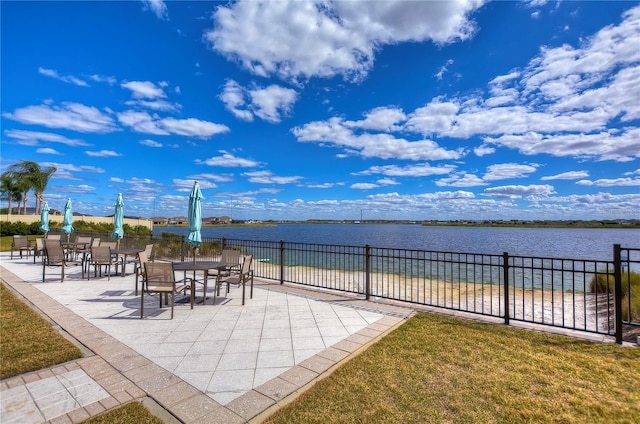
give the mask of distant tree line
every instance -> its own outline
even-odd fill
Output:
[[[8,201],[8,214],[12,214],[13,203],[16,202],[16,213],[20,215],[20,204],[22,201],[22,214],[25,215],[27,210],[28,194],[32,189],[34,193],[36,202],[35,212],[39,214],[43,204],[43,194],[52,175],[56,172],[56,168],[52,166],[46,167],[41,167],[37,162],[24,160],[9,166],[7,170],[0,175],[0,199]]]

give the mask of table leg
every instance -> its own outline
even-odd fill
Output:
[[[203,279],[203,306],[206,305],[207,286],[208,271],[204,269],[203,274],[204,274]]]
[[[122,267],[122,272],[121,276],[124,277],[125,277],[126,273],[125,270],[126,264],[127,254],[124,254],[123,258]]]

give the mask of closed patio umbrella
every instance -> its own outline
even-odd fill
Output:
[[[203,197],[198,182],[196,181],[189,198],[188,211],[189,233],[186,239],[186,243],[193,247],[194,251],[194,262],[197,247],[201,245],[202,240],[201,235],[202,216],[201,215],[201,200]]]
[[[117,248],[119,248],[120,241],[124,235],[123,223],[124,213],[124,203],[123,198],[121,193],[119,193],[115,204],[114,223],[114,229],[111,235],[112,238],[117,239]]]
[[[45,232],[45,238],[49,231],[50,231],[49,226],[49,215],[50,209],[47,202],[45,202],[41,210],[41,224],[40,229]]]
[[[67,234],[67,241],[69,241],[71,232],[74,232],[73,224],[73,220],[72,203],[70,198],[68,198],[64,209],[64,213],[63,226],[61,231]]]

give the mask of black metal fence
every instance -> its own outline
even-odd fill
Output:
[[[161,236],[124,237],[124,247],[141,247],[150,242],[154,243],[154,257],[162,259],[191,258],[195,254],[199,260],[217,259],[222,249],[237,249],[254,257],[254,276],[261,278],[359,294],[367,298],[386,299],[498,317],[507,324],[512,320],[615,336],[617,342],[622,343],[624,326],[640,327],[638,305],[640,301],[640,287],[632,282],[640,268],[640,248],[624,248],[613,245],[613,260],[595,260],[517,256],[508,253],[492,254],[428,251],[362,246],[332,245],[274,241],[205,238],[196,252],[184,243],[184,236],[164,232]]]

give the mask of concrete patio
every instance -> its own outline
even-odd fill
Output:
[[[135,399],[140,399],[167,422],[202,423],[218,422],[227,423],[259,422],[282,404],[287,402],[392,329],[413,313],[413,309],[369,302],[356,297],[286,285],[256,279],[253,299],[241,305],[241,290],[232,288],[229,295],[219,297],[213,306],[211,288],[207,305],[197,304],[191,310],[188,302],[176,304],[172,321],[169,307],[159,309],[156,296],[145,301],[145,319],[140,319],[140,296],[134,296],[134,275],[81,280],[79,267],[67,269],[64,282],[60,283],[59,268],[47,268],[46,282],[42,283],[42,266],[31,258],[9,258],[9,252],[0,254],[2,280],[62,330],[84,347],[85,357],[74,361],[1,381],[2,423],[78,422]],[[201,302],[202,285],[195,291]]]

